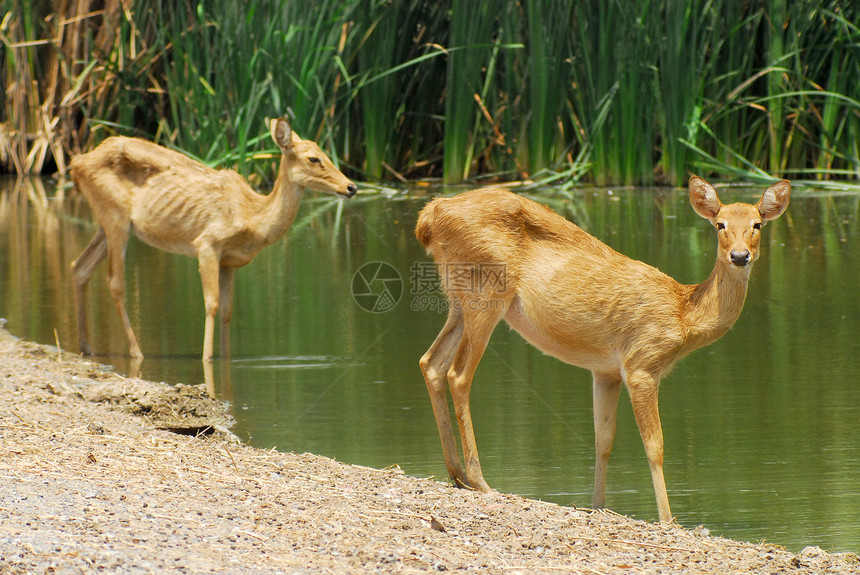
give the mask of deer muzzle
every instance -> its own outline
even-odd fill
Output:
[[[732,250],[729,255],[730,255],[730,260],[732,264],[739,267],[743,267],[749,264],[751,260],[751,255],[750,251],[745,249],[746,250]]]

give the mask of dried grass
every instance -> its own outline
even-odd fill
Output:
[[[7,52],[5,112],[6,120],[0,131],[0,164],[7,170],[12,169],[20,175],[43,173],[50,164],[62,175],[67,172],[67,157],[91,146],[93,137],[89,120],[95,117],[107,122],[126,101],[116,97],[124,88],[117,77],[126,67],[126,58],[135,56],[137,38],[126,46],[127,35],[138,36],[131,14],[131,0],[81,0],[74,2],[47,2],[43,0],[24,0],[19,9],[7,12],[0,27],[0,41]]]

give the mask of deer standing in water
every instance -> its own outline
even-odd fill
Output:
[[[86,318],[86,289],[97,264],[108,258],[108,284],[127,336],[132,358],[143,357],[126,311],[124,270],[126,247],[132,230],[145,243],[170,252],[197,257],[202,284],[206,311],[203,360],[212,360],[215,316],[220,312],[221,355],[229,355],[229,325],[232,313],[232,282],[234,269],[249,264],[260,250],[281,238],[290,228],[297,214],[304,189],[352,197],[358,189],[334,165],[315,143],[299,138],[284,119],[270,120],[270,134],[281,151],[280,167],[272,192],[266,196],[256,192],[233,170],[214,170],[179,153],[143,140],[124,137],[110,137],[91,152],[75,157],[70,168],[75,187],[86,197],[99,224],[97,233],[73,265],[79,343],[82,353],[91,354]]]
[[[596,459],[593,503],[596,508],[604,507],[606,470],[615,435],[617,405],[622,382],[627,386],[650,468],[660,521],[672,521],[663,472],[663,438],[658,409],[658,382],[681,357],[718,339],[732,327],[742,311],[752,264],[758,258],[763,224],[780,216],[788,207],[791,185],[786,179],[770,186],[756,205],[738,203],[723,205],[712,185],[695,176],[688,182],[691,207],[716,228],[718,241],[716,264],[710,276],[699,285],[683,285],[655,268],[622,255],[546,207],[503,189],[485,188],[430,202],[419,215],[415,234],[440,267],[450,302],[448,320],[419,363],[427,384],[449,474],[457,485],[488,492],[490,488],[482,475],[471,418],[470,397],[473,376],[496,325],[502,318],[536,348],[560,360],[592,371]],[[488,282],[473,276],[465,285],[470,289],[453,289],[452,269],[478,274],[483,270],[503,270],[503,277]],[[465,461],[465,473],[459,458],[446,397],[446,380],[451,393]]]

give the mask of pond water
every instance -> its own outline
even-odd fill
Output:
[[[712,533],[744,540],[767,540],[797,550],[812,544],[834,551],[860,551],[860,314],[858,248],[860,194],[795,191],[788,213],[765,228],[763,254],[754,268],[745,310],[734,328],[718,342],[687,357],[662,383],[660,403],[666,446],[665,470],[672,509],[683,526],[705,525]],[[364,194],[347,201],[308,194],[289,237],[262,251],[254,262],[236,273],[231,360],[215,360],[216,394],[232,402],[238,436],[255,446],[326,455],[345,462],[375,467],[398,465],[409,475],[447,479],[431,407],[417,362],[446,319],[420,281],[428,259],[412,234],[418,210],[428,201],[426,193]],[[500,324],[478,370],[472,394],[473,416],[485,476],[493,488],[567,505],[590,506],[594,457],[590,373],[542,355]],[[45,180],[3,181],[0,198],[0,314],[16,336],[76,350],[74,306],[69,267],[95,231],[87,204],[75,193]],[[547,190],[539,198],[621,252],[655,265],[686,284],[705,280],[714,262],[715,232],[690,209],[685,190],[581,190],[566,195]],[[146,358],[141,367],[143,377],[175,383],[202,384],[203,304],[196,260],[160,252],[134,240],[128,245],[128,309]],[[608,475],[607,506],[620,513],[656,521],[656,508],[644,452],[626,395],[619,402],[618,433]],[[90,285],[90,329],[97,360],[128,372],[127,344],[100,269]],[[724,201],[755,201],[763,188],[719,188]],[[372,296],[396,292],[402,288],[398,303]],[[371,273],[394,270],[387,283]]]

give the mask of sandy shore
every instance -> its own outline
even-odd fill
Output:
[[[605,512],[575,509],[504,494],[479,494],[457,489],[443,482],[407,477],[399,469],[378,470],[343,464],[323,457],[255,449],[234,441],[226,431],[230,418],[222,404],[209,400],[201,389],[123,378],[75,355],[14,339],[0,330],[0,573],[424,573],[429,572],[643,574],[670,573],[860,573],[860,559],[852,553],[833,554],[811,547],[796,555],[769,543],[756,545],[709,536],[705,530],[653,524]],[[205,436],[192,435],[209,426],[216,430]]]

